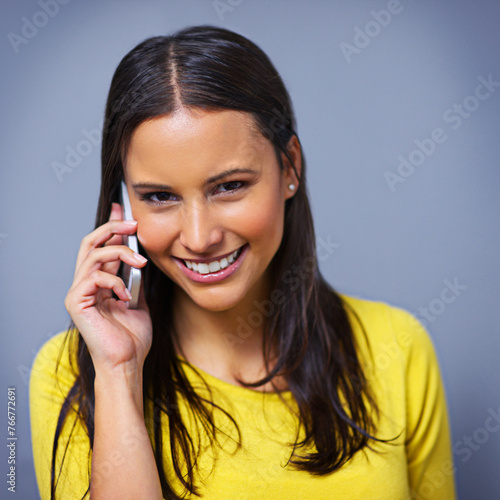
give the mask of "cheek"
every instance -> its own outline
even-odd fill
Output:
[[[284,202],[276,196],[259,196],[244,203],[234,209],[231,215],[231,225],[236,233],[249,240],[250,244],[262,242],[269,246],[275,238],[281,240],[283,227],[284,211]]]
[[[139,241],[148,254],[152,255],[162,253],[170,246],[175,238],[175,231],[173,229],[168,217],[157,217],[149,216],[141,217],[137,217],[138,223],[137,236]]]

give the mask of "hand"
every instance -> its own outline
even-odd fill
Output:
[[[96,229],[83,238],[77,258],[74,280],[64,302],[66,308],[76,326],[82,335],[89,350],[96,372],[100,370],[112,370],[119,367],[141,370],[152,343],[152,325],[148,307],[145,299],[142,279],[138,306],[135,310],[127,308],[126,302],[129,298],[125,284],[117,274],[121,261],[137,268],[143,268],[147,261],[138,260],[131,249],[122,244],[122,235],[136,233],[137,223],[130,221],[123,221],[122,207],[117,203],[113,203],[109,221]],[[112,298],[112,290],[120,300]]]

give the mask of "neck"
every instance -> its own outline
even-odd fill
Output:
[[[262,293],[257,300],[256,293],[249,293],[242,302],[230,309],[222,311],[213,311],[202,308],[197,304],[180,288],[176,288],[174,295],[174,325],[178,336],[177,347],[178,353],[185,357],[187,361],[219,379],[238,385],[238,379],[251,383],[266,375],[262,345],[264,326],[267,318],[264,312],[255,306],[263,301]],[[273,390],[269,383],[257,389],[262,390]],[[278,385],[283,390],[283,380]]]

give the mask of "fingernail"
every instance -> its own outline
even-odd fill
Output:
[[[142,263],[147,262],[147,259],[143,256],[135,252],[133,253],[135,259]]]
[[[137,225],[137,221],[135,220],[125,220],[122,222],[128,225],[133,226]]]
[[[131,299],[132,299],[132,296],[130,292],[127,288],[125,288],[125,292],[128,298]]]

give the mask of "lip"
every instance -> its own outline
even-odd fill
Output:
[[[201,274],[189,269],[185,265],[180,259],[173,257],[174,260],[182,272],[190,279],[199,283],[214,283],[226,279],[234,273],[241,265],[249,247],[248,243],[244,245],[242,250],[237,259],[227,267],[216,272],[205,274]],[[221,260],[219,259],[204,260],[200,259],[201,260],[193,260],[193,262],[208,262],[214,260]],[[225,258],[223,256],[219,258]]]

